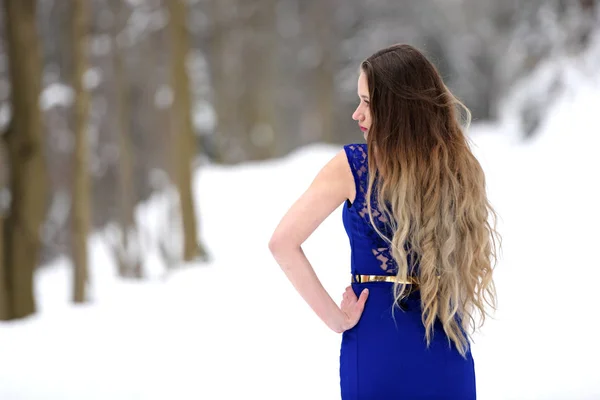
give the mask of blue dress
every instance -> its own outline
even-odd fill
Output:
[[[436,323],[431,343],[428,348],[425,341],[425,330],[421,320],[419,291],[415,291],[403,301],[402,308],[394,307],[393,283],[385,282],[351,283],[357,297],[364,288],[369,288],[369,294],[362,317],[355,327],[343,333],[340,355],[340,379],[342,400],[449,399],[471,400],[476,398],[474,364],[470,351],[464,359],[454,346],[450,345],[440,323]],[[363,144],[349,144],[344,147],[356,186],[356,196],[353,203],[347,201],[343,208],[343,223],[349,238],[351,249],[351,273],[363,275],[395,275],[396,265],[384,240],[379,237],[371,225],[366,208],[366,194],[368,179],[367,146]],[[377,209],[372,199],[373,210]]]

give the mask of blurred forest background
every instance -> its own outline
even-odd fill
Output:
[[[176,267],[185,261],[209,259],[202,243],[202,221],[197,221],[190,184],[193,170],[207,163],[232,164],[280,157],[299,147],[316,142],[338,144],[358,141],[361,136],[350,116],[356,104],[356,81],[360,61],[381,47],[404,41],[423,50],[437,65],[450,88],[471,109],[476,123],[499,119],[507,96],[518,97],[518,123],[521,141],[533,137],[540,118],[552,96],[565,83],[557,73],[535,90],[515,95],[519,86],[539,64],[554,57],[582,53],[600,24],[598,0],[227,0],[2,0],[0,18],[0,320],[22,318],[35,312],[33,277],[35,269],[62,255],[73,261],[73,301],[86,302],[87,258],[86,241],[91,232],[111,226],[109,238],[120,276],[143,280],[145,233],[136,223],[135,207],[156,192],[172,192],[172,226],[164,234],[160,249],[166,265]]]

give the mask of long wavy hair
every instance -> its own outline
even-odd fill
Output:
[[[436,320],[440,321],[447,336],[463,356],[468,352],[470,335],[483,325],[489,307],[496,309],[496,292],[492,277],[501,238],[496,229],[496,214],[487,198],[485,177],[481,166],[472,153],[465,133],[471,118],[469,110],[449,91],[435,67],[421,52],[409,45],[399,44],[380,50],[362,62],[361,68],[367,79],[370,98],[371,125],[367,138],[369,173],[367,200],[376,189],[378,210],[390,226],[393,237],[384,235],[375,224],[371,202],[367,201],[369,217],[378,234],[389,243],[393,257],[398,266],[397,281],[393,286],[397,304],[410,293],[402,282],[411,276],[417,278],[426,340],[430,345]]]

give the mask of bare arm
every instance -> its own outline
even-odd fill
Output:
[[[323,167],[307,190],[292,206],[283,217],[273,234],[269,243],[269,248],[278,263],[295,288],[318,316],[333,330],[339,333],[355,325],[357,321],[352,321],[353,317],[340,309],[323,287],[301,247],[303,243],[328,216],[335,210],[348,198],[354,198],[355,192],[353,177],[343,149],[330,161]],[[367,296],[361,296],[363,306]]]

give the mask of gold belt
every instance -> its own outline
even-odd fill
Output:
[[[362,275],[352,274],[352,283],[357,283],[380,282],[389,282],[393,283],[397,281],[399,284],[410,285],[416,285],[417,283],[416,279],[410,276],[405,280],[397,280],[397,276],[383,275]]]

